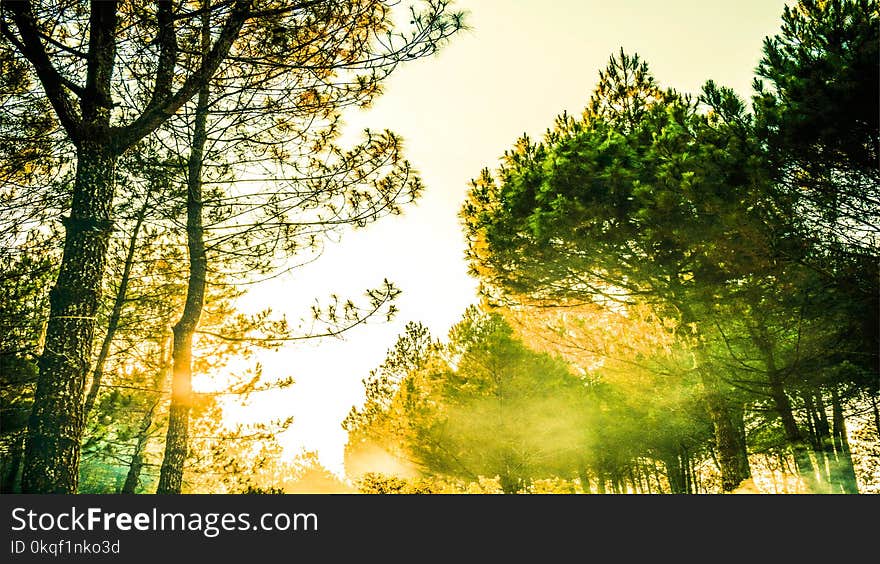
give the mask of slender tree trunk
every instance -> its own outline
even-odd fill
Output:
[[[643,460],[639,459],[637,461],[637,473],[639,480],[640,491],[644,493],[651,494],[650,478],[646,466],[646,464]]]
[[[189,255],[189,278],[184,309],[180,319],[173,329],[172,368],[172,393],[165,450],[156,494],[179,494],[182,490],[184,469],[189,445],[188,432],[192,395],[192,339],[203,309],[207,275],[207,262],[202,221],[203,206],[201,177],[206,139],[206,126],[209,98],[209,85],[206,81],[199,90],[188,166],[187,195],[187,240]],[[202,53],[206,54],[210,42],[209,11],[205,8],[202,29]],[[203,4],[207,7],[207,0]]]
[[[798,474],[804,479],[809,491],[819,494],[823,489],[816,477],[813,463],[809,455],[809,450],[794,417],[790,402],[777,371],[771,361],[768,365],[767,374],[771,397],[778,415],[782,423],[786,438],[794,456],[795,468]]]
[[[581,465],[578,473],[581,484],[581,488],[584,494],[590,494],[591,490],[589,476],[588,472],[585,465]]]
[[[823,489],[815,474],[815,469],[809,454],[809,449],[795,418],[789,397],[786,392],[782,378],[776,366],[773,344],[763,328],[759,328],[752,331],[752,340],[765,357],[767,381],[771,398],[776,412],[781,421],[787,442],[793,453],[796,471],[804,481],[809,491],[813,493],[820,493]]]
[[[836,389],[832,388],[832,405],[833,439],[837,456],[833,464],[833,475],[844,494],[858,494],[859,492],[850,449],[848,442],[842,406]]]
[[[684,492],[688,494],[693,494],[693,483],[691,470],[692,470],[691,458],[687,449],[683,446],[680,447],[681,470],[684,480],[685,487]]]
[[[108,323],[107,331],[104,337],[100,351],[95,363],[89,390],[86,396],[84,407],[84,418],[87,418],[93,407],[101,385],[105,363],[120,320],[122,309],[125,303],[127,290],[134,258],[138,236],[150,203],[150,192],[148,192],[143,205],[139,211],[130,239],[122,274]]]
[[[880,436],[880,408],[878,408],[877,395],[873,393],[870,393],[872,409],[876,431]]]
[[[158,403],[158,398],[152,404],[145,414],[140,424],[137,436],[137,440],[127,475],[123,486],[120,493],[125,494],[134,494],[139,484],[140,476],[143,466],[143,455],[149,436],[149,429],[152,424],[153,411]]]
[[[832,436],[831,424],[828,419],[826,407],[823,399],[821,387],[815,390],[815,403],[816,407],[815,414],[821,455],[822,469],[824,478],[830,484],[834,482],[834,467],[838,454],[835,450],[835,442]]]
[[[670,488],[670,493],[675,494],[681,494],[686,493],[684,479],[682,472],[681,460],[677,454],[668,453],[663,461],[665,467]]]
[[[776,370],[771,368],[768,372],[768,379],[770,386],[770,394],[779,417],[782,423],[786,438],[794,456],[795,470],[804,480],[809,490],[814,493],[818,493],[823,489],[816,478],[813,463],[809,455],[809,450],[794,417],[790,402]]]
[[[820,437],[818,421],[818,418],[815,413],[815,408],[812,396],[809,392],[802,393],[802,395],[807,413],[808,437],[815,451],[819,451],[821,442]]]
[[[64,251],[57,280],[50,293],[50,309],[44,349],[38,363],[39,372],[32,410],[29,418],[21,490],[26,493],[75,493],[77,488],[80,446],[84,425],[83,394],[94,336],[96,316],[112,226],[111,213],[115,187],[116,156],[107,144],[91,138],[80,143],[77,152],[77,167],[70,217],[63,220],[66,231]]]
[[[605,474],[603,470],[599,469],[596,474],[597,474],[597,494],[606,494],[606,483]]]
[[[615,494],[621,494],[621,488],[619,472],[616,469],[613,473],[611,478],[612,482],[612,492]]]

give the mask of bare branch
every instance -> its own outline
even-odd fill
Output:
[[[21,37],[20,42],[8,27],[4,17],[2,21],[2,32],[33,65],[48,98],[58,117],[60,123],[74,144],[78,144],[81,137],[80,131],[81,121],[75,109],[73,102],[65,89],[66,88],[81,96],[84,91],[64,78],[52,64],[41,41],[30,0],[3,0],[1,6],[12,13],[13,20]]]

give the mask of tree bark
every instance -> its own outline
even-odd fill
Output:
[[[700,376],[705,390],[704,399],[714,430],[717,461],[721,474],[721,481],[722,491],[727,492],[735,490],[742,482],[750,477],[750,470],[742,431],[738,428],[735,414],[725,398],[718,390],[720,383],[716,377],[705,370],[700,370]]]
[[[95,322],[112,226],[111,211],[115,188],[116,157],[106,144],[95,139],[81,142],[77,152],[77,169],[70,217],[63,219],[66,232],[65,245],[58,278],[50,293],[50,309],[44,349],[38,363],[39,372],[32,410],[29,420],[22,483],[23,493],[75,493],[77,488],[80,445],[84,425],[83,394],[95,329]]]
[[[188,168],[187,191],[187,241],[189,256],[189,278],[184,309],[180,319],[173,329],[172,368],[172,393],[165,449],[156,494],[179,494],[182,490],[184,469],[188,451],[188,431],[192,397],[192,341],[194,332],[199,322],[203,308],[207,276],[207,261],[202,220],[203,207],[201,178],[206,140],[206,127],[209,99],[209,84],[207,80],[199,89]],[[206,54],[210,41],[209,14],[206,0],[204,6],[202,33],[202,52]]]
[[[730,492],[737,488],[742,482],[750,477],[750,470],[741,411],[735,412],[723,391],[723,382],[713,371],[703,366],[704,352],[701,345],[694,350],[695,360],[699,363],[696,369],[703,389],[703,400],[713,427],[718,466],[721,474],[722,492]],[[679,303],[678,307],[682,314],[682,321],[685,326],[697,322],[698,318],[685,303]],[[676,294],[681,292],[677,289]]]
[[[50,311],[46,334],[46,344],[39,360],[39,374],[27,433],[22,481],[23,493],[76,493],[81,439],[84,424],[83,394],[95,331],[95,320],[108,248],[114,191],[116,157],[160,126],[195,94],[201,85],[206,84],[226,57],[250,13],[252,0],[235,0],[213,46],[203,49],[202,66],[186,76],[177,92],[170,92],[170,83],[157,89],[144,111],[129,125],[110,128],[109,119],[113,105],[111,84],[116,56],[117,1],[90,2],[90,15],[87,29],[88,47],[85,86],[80,86],[62,76],[55,67],[43,44],[39,23],[29,2],[4,2],[20,36],[12,39],[12,31],[4,28],[4,34],[32,65],[63,129],[77,149],[77,169],[70,217],[65,220],[66,231],[63,255],[57,280],[50,294]],[[172,74],[177,60],[172,27],[165,31],[157,77]],[[72,95],[79,99],[79,115]],[[173,19],[165,18],[168,26],[173,26]]]

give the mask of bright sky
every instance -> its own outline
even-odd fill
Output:
[[[407,157],[419,171],[426,189],[418,204],[407,208],[403,216],[386,218],[363,230],[346,233],[339,243],[329,246],[319,261],[252,289],[240,306],[245,309],[271,308],[296,320],[316,298],[323,298],[332,292],[355,298],[387,277],[403,292],[396,302],[400,312],[392,322],[376,321],[346,333],[345,338],[293,344],[276,353],[260,353],[265,375],[293,376],[297,383],[285,391],[253,399],[249,412],[254,418],[294,415],[294,424],[280,439],[292,455],[303,449],[317,450],[324,466],[343,476],[343,449],[347,437],[340,424],[353,405],[360,405],[364,398],[361,380],[380,363],[408,321],[421,321],[441,338],[475,299],[476,282],[466,274],[463,233],[457,215],[471,181],[483,167],[494,168],[500,155],[524,132],[537,140],[563,110],[578,116],[585,106],[600,69],[620,47],[645,59],[661,85],[695,93],[708,78],[748,96],[763,37],[777,33],[784,0],[613,0],[457,0],[458,9],[467,11],[470,30],[461,33],[437,56],[399,68],[372,109],[347,117],[351,128],[390,129],[404,138]]]

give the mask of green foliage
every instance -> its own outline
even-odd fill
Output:
[[[875,0],[802,0],[784,9],[780,34],[765,39],[762,59],[757,69],[755,104],[761,120],[761,134],[767,139],[771,153],[784,160],[792,160],[812,172],[829,166],[842,172],[855,171],[868,175],[876,184],[878,175],[880,117],[877,106],[880,90],[880,4]]]
[[[678,307],[697,299],[721,299],[725,286],[736,284],[763,259],[754,252],[766,246],[760,228],[761,183],[748,140],[743,140],[738,130],[726,126],[719,115],[700,113],[696,104],[670,90],[661,97],[644,64],[622,53],[608,68],[622,68],[640,78],[638,84],[601,85],[582,121],[563,121],[565,127],[547,133],[544,143],[534,144],[524,138],[504,157],[497,173],[481,172],[462,211],[470,243],[469,256],[473,271],[493,290],[545,299],[596,298],[619,300],[632,295]],[[608,115],[615,108],[624,108],[615,98],[626,91],[639,111],[620,117]],[[628,80],[607,70],[603,80]],[[616,97],[605,105],[600,101],[609,94]]]
[[[57,258],[50,248],[49,240],[33,234],[25,242],[0,250],[0,492],[9,493],[17,490],[23,440],[32,403],[34,386],[37,378],[37,359],[41,345],[42,331],[48,311],[48,282],[56,272]]]
[[[497,315],[486,315],[471,307],[459,323],[451,329],[448,344],[435,344],[419,325],[410,325],[384,363],[383,368],[367,380],[367,400],[362,410],[353,409],[344,424],[349,433],[346,462],[347,469],[355,467],[359,456],[366,456],[366,445],[380,445],[423,476],[476,481],[481,477],[498,477],[503,490],[509,492],[525,490],[533,478],[553,475],[560,467],[560,462],[575,446],[577,434],[570,427],[576,399],[583,386],[564,363],[548,355],[531,351],[513,337],[512,328]],[[396,378],[386,379],[392,368],[403,372]]]
[[[832,439],[825,402],[832,399],[837,436],[845,434],[842,401],[851,401],[853,414],[864,407],[863,391],[875,395],[878,369],[878,233],[880,202],[878,166],[878,5],[874,0],[827,2],[807,0],[785,9],[781,33],[766,40],[757,73],[770,84],[755,81],[754,115],[731,90],[708,81],[697,100],[658,87],[640,57],[622,52],[611,58],[581,119],[563,114],[538,144],[523,136],[502,158],[498,170],[483,169],[461,211],[468,239],[468,260],[491,305],[562,305],[588,302],[625,311],[647,303],[663,317],[675,319],[681,349],[694,357],[690,371],[681,364],[672,374],[698,374],[715,430],[724,465],[738,455],[737,434],[754,433],[753,449],[764,452],[770,444],[792,448],[801,476],[809,483],[814,472],[804,444],[811,443],[822,468],[850,455],[841,439]],[[634,437],[627,423],[658,428],[654,408],[662,409],[662,400],[636,405],[631,417],[600,426]],[[613,386],[610,395],[618,404],[639,396],[638,391]],[[661,460],[683,443],[677,430],[665,449],[653,449]],[[690,410],[680,431],[701,427]],[[740,426],[743,407],[750,427],[734,433],[723,429]],[[667,381],[655,390],[656,400],[676,387]],[[825,477],[846,489],[841,477]],[[624,458],[646,449],[650,439]]]

